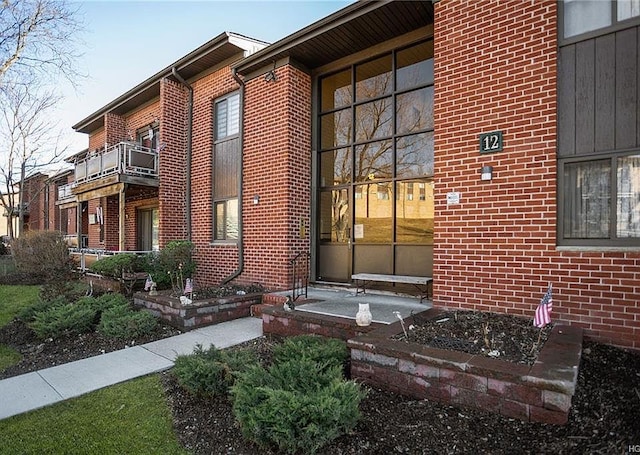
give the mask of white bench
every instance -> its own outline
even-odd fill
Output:
[[[372,282],[378,282],[401,283],[414,285],[420,292],[420,301],[422,302],[426,296],[428,299],[432,293],[433,278],[429,277],[416,276],[398,275],[377,274],[369,273],[358,273],[352,275],[352,279],[356,284],[356,295],[360,293],[364,294],[366,290],[366,286]]]

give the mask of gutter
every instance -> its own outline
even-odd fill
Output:
[[[240,115],[239,135],[240,163],[240,174],[238,180],[238,267],[233,273],[222,280],[221,284],[224,285],[236,278],[243,272],[244,266],[244,253],[243,230],[243,166],[244,118],[244,99],[245,85],[244,80],[238,76],[236,68],[232,68],[232,75],[240,87],[240,104],[241,108]]]
[[[186,204],[185,209],[187,240],[191,241],[192,236],[191,209],[191,184],[192,162],[192,147],[193,125],[193,89],[191,85],[183,79],[181,75],[177,71],[173,66],[171,70],[174,77],[189,90],[188,103],[188,113],[187,136],[186,161],[186,173],[185,196]]]

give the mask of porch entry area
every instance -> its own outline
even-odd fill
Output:
[[[348,66],[335,69],[320,76],[314,81],[317,86],[317,115],[314,122],[314,138],[318,152],[314,154],[313,167],[316,192],[315,205],[316,258],[314,278],[316,282],[351,283],[352,275],[363,274],[395,275],[410,277],[432,277],[434,204],[433,191],[434,151],[433,130],[433,39],[424,39],[358,59]],[[370,286],[415,294],[415,286],[387,279]]]

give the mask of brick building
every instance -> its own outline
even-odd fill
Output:
[[[588,336],[619,345],[640,349],[640,11],[635,2],[563,2],[544,0],[431,1],[357,2],[271,45],[225,32],[73,126],[89,136],[89,149],[69,159],[76,167],[73,197],[79,235],[87,235],[89,247],[116,250],[151,250],[175,239],[191,239],[196,245],[197,283],[202,285],[231,280],[282,289],[291,287],[291,259],[300,253],[310,252],[312,282],[349,283],[354,272],[433,276],[433,305],[501,312],[530,317],[550,283],[554,289],[554,319],[584,327]]]

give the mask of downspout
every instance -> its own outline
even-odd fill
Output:
[[[172,74],[179,82],[187,88],[189,92],[188,99],[187,139],[186,154],[186,173],[185,196],[185,200],[186,204],[185,209],[187,240],[191,241],[192,236],[191,209],[191,184],[192,162],[192,146],[193,124],[193,87],[185,80],[181,76],[177,71],[175,67],[172,67]]]
[[[221,284],[226,284],[239,276],[243,272],[244,266],[244,253],[243,230],[243,164],[244,118],[244,98],[245,84],[243,80],[239,77],[235,68],[232,68],[232,75],[241,88],[239,93],[240,103],[239,148],[240,152],[240,174],[238,180],[238,267],[232,274],[222,280]]]

